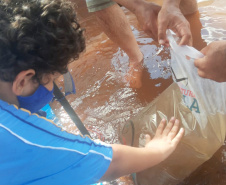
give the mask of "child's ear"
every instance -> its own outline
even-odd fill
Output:
[[[32,79],[32,78],[35,74],[35,71],[32,69],[28,69],[30,70],[22,71],[16,76],[16,77],[13,83],[12,88],[13,93],[18,96],[23,95],[24,92],[29,85],[31,85],[30,83]]]

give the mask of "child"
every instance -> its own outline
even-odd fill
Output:
[[[162,120],[156,132],[155,137],[151,140],[147,135],[147,143],[145,148],[137,148],[115,144],[110,145],[103,143],[96,143],[89,138],[78,135],[69,134],[42,117],[32,113],[38,111],[40,107],[49,102],[53,96],[53,82],[57,75],[66,72],[68,63],[73,59],[78,58],[79,54],[85,49],[85,42],[83,36],[83,31],[78,24],[72,4],[63,0],[0,0],[0,117],[0,180],[1,184],[13,185],[20,184],[52,184],[56,185],[69,184],[91,184],[101,180],[110,180],[124,175],[143,170],[159,163],[168,157],[174,150],[185,132],[182,128],[178,133],[179,127],[179,121],[173,117],[165,127],[166,120]]]

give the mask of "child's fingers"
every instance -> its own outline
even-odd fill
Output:
[[[145,137],[145,142],[146,144],[150,142],[151,140],[151,136],[148,134],[146,134]]]
[[[179,124],[180,124],[179,120],[176,119],[174,124],[168,135],[171,140],[177,135],[179,128]]]
[[[162,119],[156,131],[156,135],[161,135],[165,127],[166,121],[165,119]]]
[[[173,138],[172,142],[176,147],[178,143],[179,143],[183,136],[185,131],[184,132],[184,128],[181,128],[175,137]]]
[[[162,135],[163,134],[164,135],[168,135],[174,125],[175,121],[175,119],[176,118],[172,117],[167,125],[163,131]]]

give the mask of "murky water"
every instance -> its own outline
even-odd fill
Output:
[[[98,138],[109,143],[119,143],[118,135],[120,130],[126,121],[137,114],[143,108],[168,87],[172,83],[171,74],[169,70],[169,52],[167,49],[162,51],[156,57],[155,53],[161,50],[160,46],[145,34],[139,27],[135,16],[123,8],[131,25],[133,32],[144,55],[144,70],[142,74],[142,87],[138,89],[130,88],[125,79],[129,64],[128,58],[125,53],[104,34],[100,28],[95,18],[94,14],[87,12],[85,2],[80,0],[74,0],[77,6],[78,17],[82,26],[86,29],[85,33],[87,42],[86,52],[81,55],[79,60],[71,64],[69,68],[74,78],[77,92],[76,95],[70,95],[67,97],[70,103],[90,132],[93,138]],[[226,6],[224,0],[217,0],[213,1],[207,0],[199,0],[199,13],[194,14],[187,17],[190,23],[195,47],[199,50],[212,41],[217,40],[226,40]],[[216,153],[213,158],[203,165],[181,184],[198,185],[221,185],[226,184],[226,146],[224,145]],[[73,133],[78,133],[78,131],[68,116],[56,101],[52,105],[55,109],[56,114],[60,119],[63,128]],[[133,184],[129,178],[125,177],[116,181],[115,184]],[[61,76],[58,80],[58,85],[63,87],[63,80]]]

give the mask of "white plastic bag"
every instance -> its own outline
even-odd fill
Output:
[[[164,161],[153,167],[136,174],[136,180],[138,185],[177,185],[187,177],[202,164],[213,156],[214,153],[223,145],[226,134],[226,127],[225,98],[226,94],[225,83],[218,83],[211,80],[200,78],[194,65],[194,59],[199,58],[204,56],[194,48],[187,46],[178,46],[172,33],[168,30],[167,35],[169,39],[171,48],[171,61],[172,75],[175,82],[171,85],[154,100],[134,117],[126,123],[120,135],[122,143],[129,145],[140,147],[144,147],[145,143],[145,138],[144,136],[147,132],[153,138],[158,125],[163,117],[164,118],[169,121],[172,115],[181,121],[181,126],[185,128],[185,134],[175,151]]]
[[[175,34],[170,30],[167,30],[167,37],[168,37],[171,49],[171,63],[173,80],[177,83],[183,95],[183,100],[185,104],[192,112],[196,118],[199,123],[201,128],[204,129],[207,123],[207,115],[214,115],[217,113],[226,114],[226,83],[219,83],[212,80],[202,78],[198,76],[197,68],[194,65],[194,60],[199,58],[204,57],[202,53],[192,47],[186,46],[179,46],[176,41],[174,37]]]

